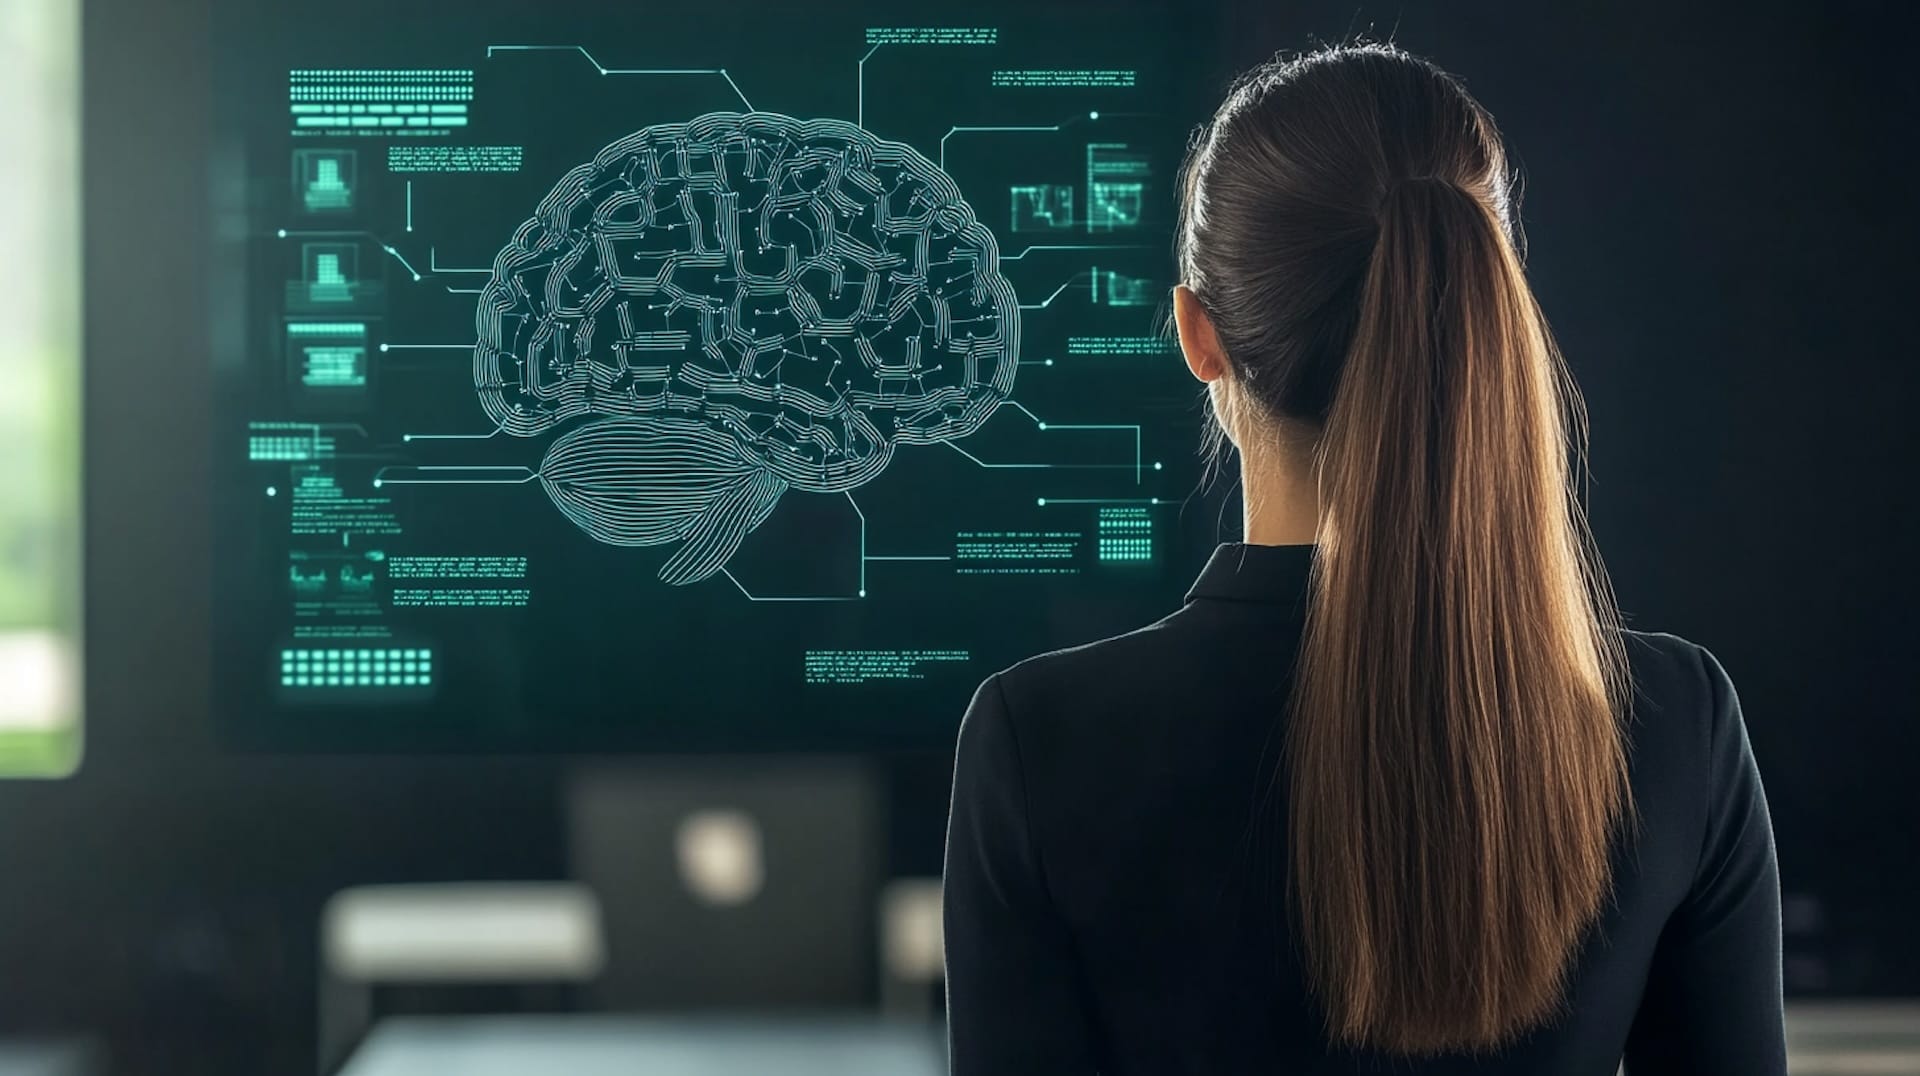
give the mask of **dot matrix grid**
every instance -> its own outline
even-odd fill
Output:
[[[313,439],[311,435],[295,436],[270,435],[266,436],[256,435],[249,438],[249,461],[303,461],[313,458]]]
[[[347,648],[331,649],[302,649],[281,650],[280,684],[284,688],[328,689],[362,687],[426,687],[432,684],[432,656],[430,650],[419,648],[396,649],[392,648],[372,649]]]
[[[289,97],[296,128],[369,127],[447,128],[467,126],[467,103],[473,99],[473,72],[468,69],[430,70],[381,69],[353,69],[349,70],[299,69],[290,72]]]
[[[1098,559],[1104,562],[1127,561],[1148,561],[1153,560],[1152,522],[1146,508],[1130,507],[1101,507],[1098,519]]]

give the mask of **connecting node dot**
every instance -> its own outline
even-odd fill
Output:
[[[1047,429],[1047,424],[1044,422],[1038,422],[1038,428],[1043,431]]]
[[[277,230],[277,237],[281,238],[285,238],[287,235],[287,230],[283,228]]]
[[[273,486],[267,486],[265,492],[268,497],[273,497],[277,495],[277,489]]]
[[[1164,465],[1160,462],[1154,462],[1153,468],[1157,471],[1162,469]]]
[[[1045,366],[1054,366],[1054,360],[1050,358],[1043,361]]]
[[[382,480],[377,478],[372,480],[372,486],[375,488],[380,488],[382,485]]]
[[[1099,120],[1099,112],[1096,110],[1089,112],[1089,120]]]
[[[413,280],[416,282],[420,281],[422,278],[419,274],[415,273],[413,276]]]
[[[1045,498],[1039,498],[1037,501],[1038,506],[1044,507],[1047,503]]]
[[[858,591],[858,596],[862,598],[867,597],[867,591],[863,588]]]
[[[389,350],[388,344],[383,342],[380,346],[379,350],[384,353]]]

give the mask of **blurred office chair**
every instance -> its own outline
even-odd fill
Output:
[[[723,759],[643,759],[583,768],[568,781],[569,872],[599,895],[604,908],[609,959],[606,973],[590,987],[596,1009],[613,1012],[778,1012],[872,1010],[875,895],[880,885],[883,797],[872,766],[858,760],[823,758]]]

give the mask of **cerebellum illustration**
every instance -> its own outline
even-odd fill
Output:
[[[1001,270],[998,244],[948,175],[911,146],[879,139],[852,123],[752,112],[707,114],[689,122],[652,125],[620,139],[564,175],[499,253],[477,304],[473,377],[482,408],[504,434],[528,438],[551,436],[538,479],[560,512],[595,540],[624,547],[680,543],[659,574],[670,585],[696,582],[717,573],[787,492],[849,492],[880,475],[898,448],[962,439],[978,430],[1011,393],[1019,358],[1019,303]]]

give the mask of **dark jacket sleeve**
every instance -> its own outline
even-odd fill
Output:
[[[1625,1066],[1630,1076],[1785,1076],[1787,1071],[1783,1028],[1780,900],[1776,859],[1766,800],[1733,685],[1720,663],[1706,649],[1696,647],[1700,675],[1704,678],[1711,715],[1707,738],[1707,810],[1701,857],[1689,893],[1670,918],[1658,942],[1645,993],[1629,1042]]]
[[[1095,1072],[1093,1047],[1070,937],[1048,894],[1040,854],[1034,843],[1020,750],[999,679],[994,676],[979,688],[960,728],[946,853],[944,907],[950,1058],[952,1076],[1073,1076]]]

